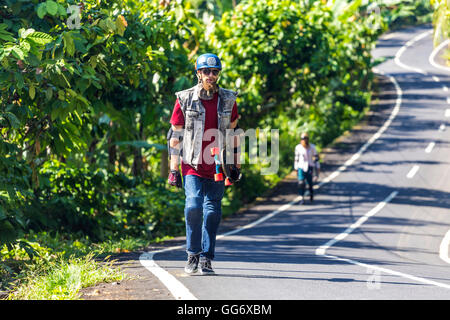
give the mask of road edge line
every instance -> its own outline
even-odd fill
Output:
[[[444,48],[445,46],[450,44],[450,39],[447,40],[443,42],[433,50],[429,57],[429,63],[434,67],[438,69],[443,70],[447,72],[450,72],[450,67],[443,66],[439,64],[435,61],[435,58],[438,52]]]
[[[344,239],[351,233],[358,228],[371,217],[383,209],[393,198],[397,196],[398,191],[393,191],[392,193],[376,206],[362,216],[355,222],[351,225],[344,231],[333,238],[323,245],[316,249],[315,254],[321,256],[326,255],[326,250],[327,250],[336,243]]]

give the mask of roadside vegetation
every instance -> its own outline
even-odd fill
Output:
[[[435,29],[434,34],[434,45],[437,46],[446,40],[450,39],[450,2],[445,0],[432,0],[430,1],[434,8],[433,23]],[[444,54],[443,58],[447,60],[447,65],[450,66],[450,44]]]
[[[227,189],[224,201],[224,216],[229,215],[274,186],[292,170],[292,151],[301,131],[307,130],[320,149],[357,123],[368,110],[374,78],[371,52],[378,37],[388,29],[431,21],[433,14],[429,1],[379,1],[377,10],[367,1],[320,0],[225,1],[195,0],[159,1],[44,0],[0,0],[0,289],[8,299],[79,299],[79,290],[99,282],[120,281],[126,275],[112,267],[113,254],[145,248],[150,242],[158,242],[184,233],[184,194],[169,187],[166,182],[167,172],[166,134],[175,99],[174,92],[195,84],[193,65],[198,53],[214,52],[222,58],[224,67],[219,83],[239,91],[238,103],[241,129],[279,128],[280,158],[278,174],[260,175],[267,163],[248,164],[248,145],[243,180],[234,187]],[[79,11],[66,12],[69,5],[78,5]]]

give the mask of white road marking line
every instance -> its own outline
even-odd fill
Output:
[[[378,271],[397,276],[409,279],[418,282],[439,287],[447,289],[450,289],[450,285],[445,284],[419,277],[400,272],[372,265],[370,265],[353,260],[345,258],[341,258],[336,256],[326,255],[323,256],[326,257],[346,262],[352,264],[360,266],[364,268],[369,269],[378,270]]]
[[[430,30],[420,34],[409,41],[396,53],[394,61],[396,64],[402,68],[416,72],[425,75],[428,73],[421,69],[412,67],[405,64],[400,61],[400,58],[405,51],[409,47],[414,43],[424,38],[430,34],[433,33],[433,30]]]
[[[181,249],[186,246],[176,246],[165,249],[152,252],[144,252],[139,258],[141,264],[161,281],[171,293],[175,299],[180,300],[197,300],[197,298],[179,281],[175,277],[165,270],[159,266],[157,264],[153,259],[153,257],[155,254],[168,251]]]
[[[426,153],[431,153],[431,152],[435,145],[435,142],[430,142],[426,149],[425,150]]]
[[[444,237],[440,245],[439,255],[442,260],[450,264],[449,250],[450,242],[450,230],[449,230]]]
[[[441,124],[439,128],[440,133],[441,132],[445,131],[446,127],[446,125],[445,124]]]
[[[409,172],[406,177],[409,179],[412,179],[418,171],[420,167],[418,165],[414,165]]]
[[[447,104],[450,104],[450,97],[447,97]]]
[[[450,109],[446,109],[445,112],[445,117],[450,117]]]
[[[436,68],[449,72],[450,72],[450,67],[443,66],[439,64],[435,61],[435,56],[436,58],[437,53],[449,44],[450,44],[450,39],[448,39],[435,48],[429,57],[429,63]]]
[[[323,245],[316,249],[316,255],[325,255],[326,251],[332,246],[339,241],[344,239],[351,233],[358,228],[371,217],[383,209],[387,203],[391,201],[399,192],[395,191],[390,194],[390,195],[371,210],[361,217],[354,223],[348,227],[345,231],[336,236],[332,239]]]

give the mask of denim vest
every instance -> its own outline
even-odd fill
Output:
[[[183,161],[198,170],[198,165],[202,157],[202,143],[205,124],[205,109],[199,98],[197,85],[189,89],[177,92],[176,95],[180,104],[185,120],[184,135],[182,144],[183,156]],[[225,89],[219,87],[217,111],[218,121],[218,142],[221,149],[225,147],[226,130],[230,128],[232,109],[237,97],[237,92]]]

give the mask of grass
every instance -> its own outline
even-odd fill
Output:
[[[5,247],[0,249],[0,291],[8,292],[6,299],[11,300],[76,300],[81,298],[80,290],[99,283],[121,281],[130,277],[114,266],[114,260],[110,260],[112,255],[119,253],[135,251],[143,248],[149,244],[148,239],[130,238],[124,238],[116,240],[110,240],[100,243],[91,243],[88,238],[75,235],[50,234],[45,232],[35,233],[31,232],[26,239],[35,252],[35,256],[31,257],[21,248],[17,246],[13,250],[9,250]],[[165,240],[165,238],[152,241],[157,242]]]
[[[25,271],[25,275],[20,281],[18,286],[14,289],[7,299],[16,300],[74,300],[80,298],[80,289],[104,282],[122,281],[126,276],[119,270],[112,267],[112,262],[100,263],[93,259],[93,254],[82,257],[71,258],[67,261],[64,259],[59,259],[51,262],[49,266],[43,270],[34,266]]]

